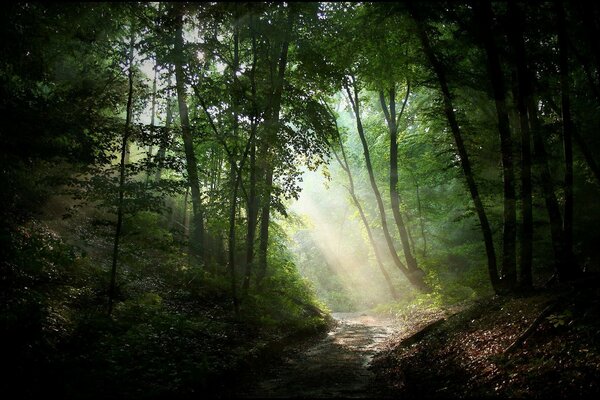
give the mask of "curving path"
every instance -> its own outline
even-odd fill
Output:
[[[370,362],[377,351],[383,347],[383,342],[395,331],[393,321],[362,313],[334,313],[333,317],[339,322],[325,337],[319,338],[316,342],[297,350],[285,357],[282,364],[271,370],[241,396],[253,398],[276,397],[282,398],[289,397],[353,398],[374,397],[368,386],[373,375],[368,368]]]

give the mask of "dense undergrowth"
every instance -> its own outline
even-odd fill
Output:
[[[3,361],[8,372],[1,391],[25,399],[54,393],[62,398],[152,398],[166,396],[184,397],[220,390],[224,377],[234,375],[268,348],[268,344],[292,335],[311,333],[321,330],[327,325],[326,317],[310,313],[310,305],[321,307],[291,263],[291,258],[274,245],[277,253],[272,254],[270,273],[260,288],[252,289],[243,301],[239,317],[234,314],[224,267],[216,265],[211,270],[190,266],[184,243],[177,234],[168,230],[162,216],[151,213],[142,213],[126,220],[119,269],[117,300],[112,316],[107,315],[106,308],[113,226],[94,213],[62,221],[34,219],[6,230],[3,239],[7,257],[2,270],[2,311]],[[276,293],[268,288],[279,288]]]

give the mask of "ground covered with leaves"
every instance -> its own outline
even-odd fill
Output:
[[[371,367],[377,378],[374,384],[382,397],[421,398],[474,398],[487,397],[510,398],[557,398],[597,396],[600,392],[600,383],[597,379],[600,374],[600,290],[583,280],[574,285],[562,286],[522,296],[488,297],[449,317],[437,318],[432,316],[417,330],[401,332],[388,343],[388,348],[375,358]],[[522,336],[529,329],[529,335]]]

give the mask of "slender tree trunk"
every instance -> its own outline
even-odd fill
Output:
[[[170,97],[169,99],[168,97],[166,107],[166,112],[165,129],[164,133],[165,137],[161,139],[161,145],[160,145],[155,158],[157,165],[157,171],[155,177],[155,181],[159,182],[162,176],[163,167],[167,149],[171,134],[170,132],[173,119],[172,106]]]
[[[257,46],[253,22],[253,16],[250,14],[250,30],[252,38],[252,66],[250,71],[252,112],[251,121],[251,133],[252,139],[250,145],[249,186],[249,194],[247,200],[247,223],[246,246],[246,265],[244,279],[242,288],[244,296],[246,296],[250,286],[250,282],[254,261],[254,246],[259,207],[256,186],[257,181],[256,148],[256,135],[258,115],[258,111],[256,95],[256,77],[257,53]]]
[[[399,300],[400,297],[398,292],[394,286],[391,278],[384,266],[383,259],[379,248],[377,243],[374,238],[371,230],[368,224],[368,221],[358,198],[355,193],[354,188],[348,190],[359,213],[362,222],[365,227],[372,248],[373,248],[379,270],[383,275],[391,295],[394,300]]]
[[[122,227],[123,215],[123,211],[124,190],[126,174],[125,173],[125,168],[127,160],[127,150],[132,120],[133,88],[133,68],[134,54],[135,32],[132,25],[129,51],[128,82],[128,94],[126,110],[126,117],[121,147],[119,174],[118,200],[117,205],[117,220],[114,239],[109,291],[107,312],[110,316],[112,313],[116,287],[116,278],[118,259],[120,239]]]
[[[479,30],[486,54],[487,67],[492,86],[498,121],[498,130],[500,135],[504,198],[503,227],[503,247],[501,276],[507,289],[515,288],[517,278],[516,267],[516,196],[514,182],[514,171],[512,151],[512,141],[505,99],[505,86],[498,53],[491,30],[493,19],[490,1],[474,1],[475,18],[479,26]]]
[[[184,147],[186,158],[186,169],[191,192],[193,212],[193,228],[191,238],[191,252],[201,263],[205,260],[204,237],[204,218],[200,192],[197,164],[190,125],[186,100],[185,83],[183,67],[183,21],[182,10],[176,5],[176,30],[174,52],[174,57],[176,81],[176,88]]]
[[[354,78],[352,76],[352,81],[353,91],[345,81],[344,85],[346,92],[354,113],[357,128],[363,149],[365,161],[369,176],[369,180],[378,205],[382,227],[388,248],[396,266],[405,274],[411,284],[420,290],[427,291],[428,289],[423,279],[424,275],[423,271],[419,269],[415,270],[410,270],[403,264],[398,255],[388,228],[385,210],[381,194],[376,183],[371,161],[370,154],[360,115],[360,105],[358,96],[358,92]]]
[[[427,237],[425,233],[425,228],[423,215],[422,208],[422,203],[420,195],[420,189],[418,181],[414,175],[411,170],[411,175],[415,185],[416,191],[417,206],[419,223],[422,237],[423,241],[423,247],[422,254],[423,258],[427,258]]]
[[[514,0],[508,2],[508,13],[510,22],[508,30],[508,36],[514,51],[515,62],[517,71],[517,82],[514,92],[519,119],[521,138],[521,196],[522,224],[520,254],[520,285],[525,288],[531,288],[533,284],[532,279],[533,229],[532,202],[531,161],[531,135],[529,127],[529,118],[527,112],[526,99],[531,96],[532,91],[528,77],[525,55],[521,16],[521,12]]]
[[[233,303],[235,315],[239,315],[239,302],[237,294],[236,269],[236,239],[235,230],[236,214],[238,190],[242,173],[241,164],[239,174],[236,174],[236,162],[232,153],[230,156],[230,179],[232,190],[230,204],[228,252],[229,255],[228,260]],[[232,113],[233,137],[236,141],[238,134],[238,113],[237,109],[238,105],[236,90],[237,79],[236,74],[239,65],[239,36],[237,23],[237,19],[234,23],[234,31],[233,35],[234,43],[234,53],[232,69],[232,81],[233,93],[231,93]]]
[[[537,102],[532,91],[535,86],[535,77],[532,71],[527,67],[527,61],[524,56],[525,52],[524,40],[521,32],[511,31],[514,37],[512,41],[516,51],[519,85],[522,92],[521,96],[526,106],[531,136],[533,140],[533,163],[539,171],[541,186],[549,219],[551,238],[554,256],[555,269],[557,274],[566,264],[569,257],[564,246],[562,220],[559,204],[555,194],[553,180],[550,171],[542,133],[542,128],[538,118]],[[520,15],[520,10],[512,0],[509,4],[509,12],[513,15]],[[513,28],[521,29],[521,25],[512,25]],[[513,22],[520,23],[518,19],[512,18]]]
[[[572,123],[570,109],[570,90],[568,62],[568,50],[565,13],[562,3],[558,0],[556,0],[555,5],[557,17],[558,33],[559,59],[562,121],[565,164],[564,193],[565,199],[563,221],[564,247],[566,255],[572,255],[573,239],[573,166],[572,141]],[[559,270],[559,278],[564,281],[572,278],[575,274],[575,265],[565,265]],[[567,260],[567,264],[571,264],[575,261],[571,258]]]
[[[383,258],[377,243],[374,238],[371,230],[368,221],[355,190],[354,181],[352,174],[346,155],[342,140],[339,134],[339,130],[334,114],[330,111],[331,116],[335,124],[342,156],[342,158],[340,158],[336,151],[332,148],[335,157],[341,167],[347,173],[349,184],[348,191],[359,213],[359,215],[367,233],[368,238],[375,255],[377,264],[386,282],[391,295],[396,301],[400,298],[389,274],[384,267]]]
[[[398,125],[405,109],[410,92],[410,82],[407,80],[407,87],[405,96],[400,113],[396,117],[395,84],[389,90],[389,111],[386,102],[384,92],[380,91],[379,96],[382,109],[388,126],[390,137],[390,153],[389,188],[392,212],[400,237],[405,257],[407,267],[411,271],[416,271],[418,268],[416,260],[412,253],[409,241],[409,235],[400,210],[400,199],[398,191],[398,145],[397,141]]]
[[[185,239],[189,238],[189,231],[188,204],[190,188],[191,187],[187,186],[183,201],[182,216],[182,220],[181,224],[183,228],[183,232]]]
[[[486,251],[488,266],[488,271],[491,283],[497,293],[500,289],[499,280],[497,268],[496,257],[490,225],[481,200],[471,167],[470,161],[466,149],[454,111],[451,94],[448,86],[445,72],[442,64],[437,58],[430,44],[429,40],[420,20],[411,3],[408,4],[411,8],[411,13],[416,23],[417,32],[425,54],[429,61],[438,80],[443,97],[444,110],[454,138],[464,175],[479,219]]]
[[[412,250],[413,248],[416,254],[416,243],[413,235],[410,229],[411,221],[409,213],[405,214],[406,228],[406,229],[408,236],[408,237]]]
[[[152,90],[151,105],[151,117],[150,126],[153,131],[155,124],[156,105],[157,85],[157,64],[155,63],[153,70],[154,70],[154,74]],[[149,162],[152,158],[153,154],[153,146],[151,143],[148,148],[147,159]],[[150,177],[150,168],[148,168],[146,175],[146,184],[148,184]]]
[[[252,143],[250,151],[249,178],[249,195],[247,205],[247,223],[246,246],[246,266],[243,287],[244,294],[248,293],[254,260],[254,245],[256,232],[256,228],[258,221],[258,200],[256,188],[256,147],[255,143]]]
[[[558,201],[555,194],[553,181],[548,164],[547,155],[542,135],[541,126],[538,120],[536,102],[532,95],[527,101],[527,106],[533,139],[534,149],[534,165],[539,166],[541,184],[549,219],[551,236],[555,262],[556,273],[564,267],[567,258],[564,246],[562,224],[562,218]]]
[[[269,236],[270,206],[271,186],[272,186],[273,170],[271,166],[265,172],[265,178],[264,182],[265,186],[265,192],[263,194],[261,203],[259,237],[257,282],[259,285],[266,276],[267,270],[267,256]]]
[[[237,198],[239,183],[239,181],[233,165],[230,172],[231,179],[233,186],[230,203],[229,225],[228,242],[228,260],[230,277],[230,281],[234,311],[236,315],[239,315],[239,300],[237,294],[237,285],[236,278],[235,257],[236,249],[235,223]]]
[[[271,192],[273,181],[273,162],[270,158],[272,157],[268,143],[276,137],[279,127],[279,117],[285,72],[287,65],[289,38],[286,37],[282,42],[278,64],[277,73],[271,97],[269,115],[265,123],[266,136],[263,140],[263,149],[262,153],[264,169],[265,189],[262,198],[261,205],[260,238],[258,256],[258,271],[257,280],[259,284],[266,275],[267,269],[267,256],[269,237],[270,209],[271,205]],[[293,23],[293,11],[288,9],[288,27],[291,31]]]

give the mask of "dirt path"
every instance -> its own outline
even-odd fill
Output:
[[[266,373],[264,377],[259,379],[256,385],[240,395],[249,398],[266,397],[318,397],[322,398],[349,397],[357,398],[374,396],[368,385],[373,375],[368,366],[376,352],[382,348],[384,342],[394,331],[393,321],[364,313],[334,313],[333,317],[339,322],[325,337],[319,338],[316,342],[290,352],[283,360],[283,364],[276,366]]]

